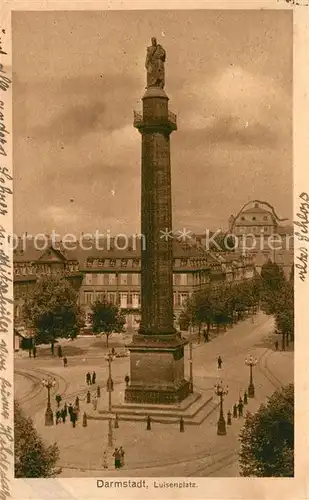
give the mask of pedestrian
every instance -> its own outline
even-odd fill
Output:
[[[54,355],[54,342],[52,342],[51,345],[51,353],[53,357]]]
[[[246,390],[244,393],[244,401],[243,401],[245,405],[248,404],[248,396]]]
[[[129,375],[128,374],[125,376],[125,380],[126,386],[128,389],[130,379]]]
[[[61,411],[58,409],[56,412],[56,424],[58,424],[61,418]]]
[[[33,351],[33,357],[36,358],[36,356],[37,350],[35,345],[34,344]]]
[[[79,397],[77,396],[75,400],[75,406],[78,410],[80,406],[79,405]]]
[[[232,423],[232,418],[231,420],[232,415],[230,409],[227,413],[227,425],[231,425]]]
[[[92,384],[94,385],[96,381],[96,373],[97,372],[93,371],[92,378]]]
[[[221,356],[219,356],[217,361],[218,363],[218,369],[221,369],[222,365],[222,360]]]
[[[64,404],[64,408],[65,416],[69,415],[68,414],[68,410],[67,403]]]
[[[112,348],[111,352],[114,357],[115,354],[115,348]]]
[[[61,410],[61,417],[64,424],[66,420],[66,415],[67,417],[66,412],[64,408]]]
[[[86,377],[86,381],[87,385],[91,385],[91,374],[88,372],[87,371]]]
[[[100,387],[98,384],[97,389],[97,397],[100,398]]]
[[[243,417],[243,402],[241,401],[239,401],[238,406],[238,415],[239,417]]]
[[[65,356],[63,359],[63,363],[64,367],[67,367],[68,361],[67,363],[67,359]]]
[[[237,416],[237,409],[238,409],[236,404],[234,404],[233,409],[233,418],[237,418],[238,414]]]
[[[275,349],[277,352],[279,345],[278,341],[277,340],[275,343]]]
[[[120,454],[118,448],[115,448],[115,450],[113,454],[114,460],[115,469],[119,469],[120,467]]]
[[[73,410],[71,414],[71,420],[73,428],[77,427],[76,426],[77,417],[77,413]]]
[[[124,460],[125,453],[122,447],[122,445],[119,450],[120,460],[120,467],[123,467],[125,463]]]
[[[71,403],[70,402],[68,409],[68,413],[70,417],[71,420],[71,416],[73,411],[73,407]]]
[[[107,453],[108,452],[104,451],[103,456],[102,464],[104,469],[107,469],[108,468]]]
[[[57,349],[58,357],[61,358],[62,356],[62,349],[61,345],[58,345]]]

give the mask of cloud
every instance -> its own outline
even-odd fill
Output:
[[[56,116],[49,124],[34,128],[32,132],[37,138],[46,139],[50,141],[57,139],[63,140],[65,142],[69,142],[77,140],[84,135],[91,132],[99,129],[102,127],[102,123],[106,108],[102,102],[94,102],[87,106],[83,105],[75,106]]]
[[[227,143],[246,146],[274,147],[278,140],[291,136],[291,98],[270,76],[253,74],[239,66],[227,66],[212,79],[190,84],[186,87],[187,105],[186,110],[180,107],[179,120],[179,129],[190,135],[196,144],[200,139],[201,143]],[[289,117],[283,120],[282,116]]]
[[[239,147],[239,146],[260,147],[275,147],[279,138],[277,133],[276,133],[266,126],[258,122],[249,123],[249,121],[244,121],[236,116],[221,116],[223,117],[214,118],[211,124],[205,126],[205,128],[201,130],[192,132],[196,137],[194,138],[204,144],[210,143],[217,144],[224,143],[227,145]]]

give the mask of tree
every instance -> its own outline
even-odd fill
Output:
[[[29,478],[54,477],[60,473],[61,469],[55,467],[59,457],[59,451],[56,444],[46,446],[35,429],[31,418],[25,417],[19,405],[15,402],[14,407],[14,414],[15,438],[14,442],[15,452],[15,478]]]
[[[81,309],[77,303],[78,295],[71,285],[65,278],[59,277],[47,277],[43,276],[38,280],[35,287],[26,297],[23,309],[23,316],[28,327],[35,329],[35,339],[36,343],[46,343],[50,342],[53,345],[57,337],[70,338],[75,338],[80,329],[83,325],[83,315]]]
[[[115,305],[104,300],[102,301],[96,301],[91,307],[92,311],[89,316],[92,327],[94,333],[104,333],[106,336],[106,345],[108,348],[108,340],[111,333],[122,333],[125,322],[125,318],[121,310]]]
[[[286,339],[288,343],[289,338],[294,339],[294,283],[288,280],[281,289],[280,293],[277,294],[276,299],[276,303],[273,307],[273,310],[275,318],[277,331],[283,335],[283,350],[285,345],[284,340]]]
[[[278,264],[269,260],[262,266],[261,272],[262,284],[263,288],[267,288],[273,291],[278,291],[282,285],[285,281],[284,273],[282,267],[278,266]]]
[[[239,457],[241,476],[269,477],[293,477],[294,473],[294,386],[291,384],[273,393],[266,404],[261,405],[260,409],[254,414],[247,414],[244,426],[240,434],[240,439],[241,447]]]

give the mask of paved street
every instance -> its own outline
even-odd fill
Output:
[[[121,472],[114,470],[112,457],[107,447],[107,421],[88,420],[88,426],[84,429],[80,418],[75,429],[67,422],[50,428],[43,425],[47,398],[46,389],[41,388],[40,381],[49,374],[56,378],[56,386],[53,391],[52,402],[55,409],[55,394],[59,392],[67,403],[73,402],[78,394],[81,401],[81,412],[92,410],[92,405],[87,405],[84,400],[87,390],[85,379],[86,372],[96,370],[97,382],[101,387],[101,404],[107,405],[107,394],[105,390],[108,366],[104,358],[106,352],[105,339],[80,338],[73,342],[62,341],[64,355],[68,357],[68,367],[64,369],[61,358],[51,357],[48,346],[38,350],[38,357],[30,360],[25,353],[16,355],[15,368],[15,388],[16,394],[27,414],[31,415],[39,432],[46,441],[58,443],[60,450],[60,464],[63,469],[62,476],[73,477],[124,475],[137,476],[219,476],[231,477],[238,475],[237,456],[239,432],[244,420],[234,418],[226,436],[216,436],[217,409],[199,426],[185,426],[185,433],[179,433],[179,424],[153,424],[151,431],[147,431],[145,422],[120,422],[118,429],[113,429],[115,446],[123,446],[125,453],[125,466]],[[249,368],[244,363],[246,356],[251,354],[259,360],[253,371],[257,398],[250,400],[245,410],[256,411],[260,404],[279,387],[293,381],[293,352],[289,350],[282,352],[274,350],[274,341],[279,338],[273,333],[274,327],[272,319],[260,313],[254,319],[254,324],[250,318],[219,335],[208,343],[195,344],[193,351],[194,385],[197,392],[213,394],[213,385],[220,380],[228,387],[229,391],[224,401],[224,412],[231,408],[248,386]],[[115,388],[113,395],[114,402],[122,400],[125,388],[124,377],[129,371],[129,358],[118,358],[112,365]],[[109,467],[106,471],[102,467],[103,450],[108,450],[109,456]],[[110,346],[123,344],[128,338],[113,335]],[[223,360],[222,370],[217,369],[218,354]]]

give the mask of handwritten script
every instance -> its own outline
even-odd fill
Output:
[[[12,194],[11,183],[12,185],[12,179],[7,165],[1,163],[1,157],[4,161],[7,157],[7,140],[9,132],[5,123],[5,93],[10,89],[11,79],[7,76],[4,65],[0,63],[0,180],[0,500],[5,500],[11,496],[10,491],[14,449],[14,439],[13,429],[11,424],[12,420],[13,391],[8,364],[10,353],[12,349],[12,333],[10,327],[12,323],[12,299],[10,296],[10,287],[12,280],[12,267],[7,243],[9,240],[9,234],[5,227],[6,220],[1,218],[8,214],[8,199]],[[5,49],[5,30],[1,28],[0,49],[0,54],[1,58],[8,55]]]
[[[295,266],[298,272],[298,276],[301,281],[305,282],[307,276],[308,270],[309,239],[309,196],[305,191],[299,195],[299,212],[296,214],[297,220],[293,222],[297,230],[295,233],[297,240],[300,244],[296,251]]]

